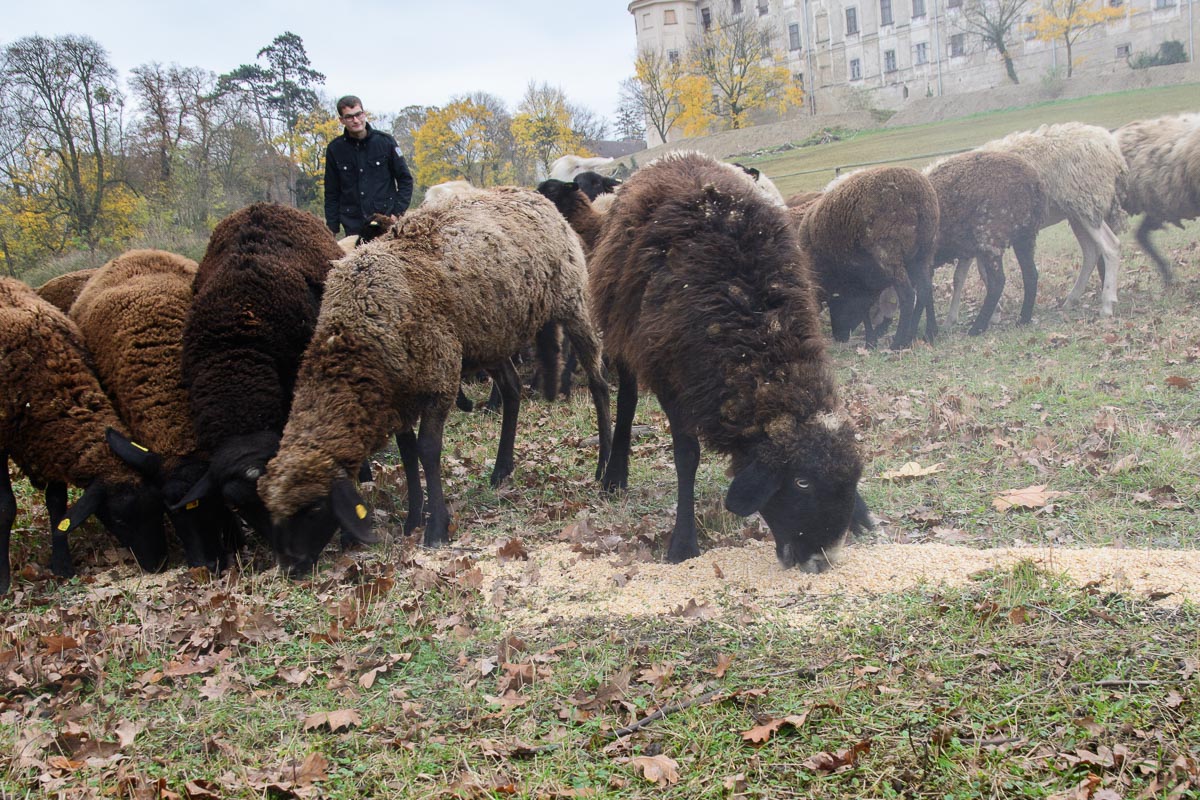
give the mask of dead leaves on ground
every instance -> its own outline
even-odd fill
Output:
[[[1042,484],[1018,489],[1009,490],[993,498],[992,504],[995,509],[1002,512],[1014,509],[1034,509],[1046,507],[1051,499],[1069,494],[1065,492],[1048,490],[1046,485]]]

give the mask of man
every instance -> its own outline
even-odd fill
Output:
[[[347,95],[337,101],[337,111],[345,132],[329,144],[326,151],[325,184],[325,217],[328,228],[337,236],[339,227],[345,228],[345,235],[358,235],[372,214],[379,213],[396,216],[404,213],[409,205],[413,189],[413,178],[402,153],[393,137],[369,126],[359,97]]]

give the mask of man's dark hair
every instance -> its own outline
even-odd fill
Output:
[[[341,116],[343,111],[347,108],[357,106],[361,108],[362,104],[361,100],[357,96],[351,95],[346,95],[337,100],[336,109],[339,116]]]

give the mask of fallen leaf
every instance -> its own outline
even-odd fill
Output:
[[[1180,390],[1190,390],[1194,384],[1192,380],[1179,376],[1170,376],[1165,381],[1168,386]]]
[[[910,461],[901,466],[898,470],[894,470],[886,471],[881,474],[881,479],[892,481],[904,479],[910,479],[922,477],[943,471],[943,464],[940,462],[929,467],[922,467],[918,462]]]
[[[644,778],[649,782],[662,786],[673,785],[679,781],[678,762],[662,754],[654,756],[643,756],[631,758],[629,763],[636,769],[640,770]]]
[[[1004,511],[1014,508],[1040,508],[1045,506],[1052,498],[1068,494],[1067,492],[1047,491],[1046,485],[1036,485],[1018,489],[1010,490],[993,498],[992,504],[997,511]]]
[[[327,712],[319,712],[312,714],[305,718],[303,726],[303,731],[308,731],[327,726],[330,732],[336,733],[342,730],[348,730],[352,727],[360,726],[362,721],[358,712],[350,709]]]
[[[501,561],[518,560],[528,560],[529,556],[528,551],[520,538],[515,537],[502,544],[497,552],[498,556]]]

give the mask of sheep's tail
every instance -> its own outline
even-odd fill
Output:
[[[535,343],[539,368],[541,372],[541,379],[543,395],[548,402],[554,401],[558,393],[558,380],[560,372],[561,336],[561,327],[555,322],[548,322],[536,334]]]

